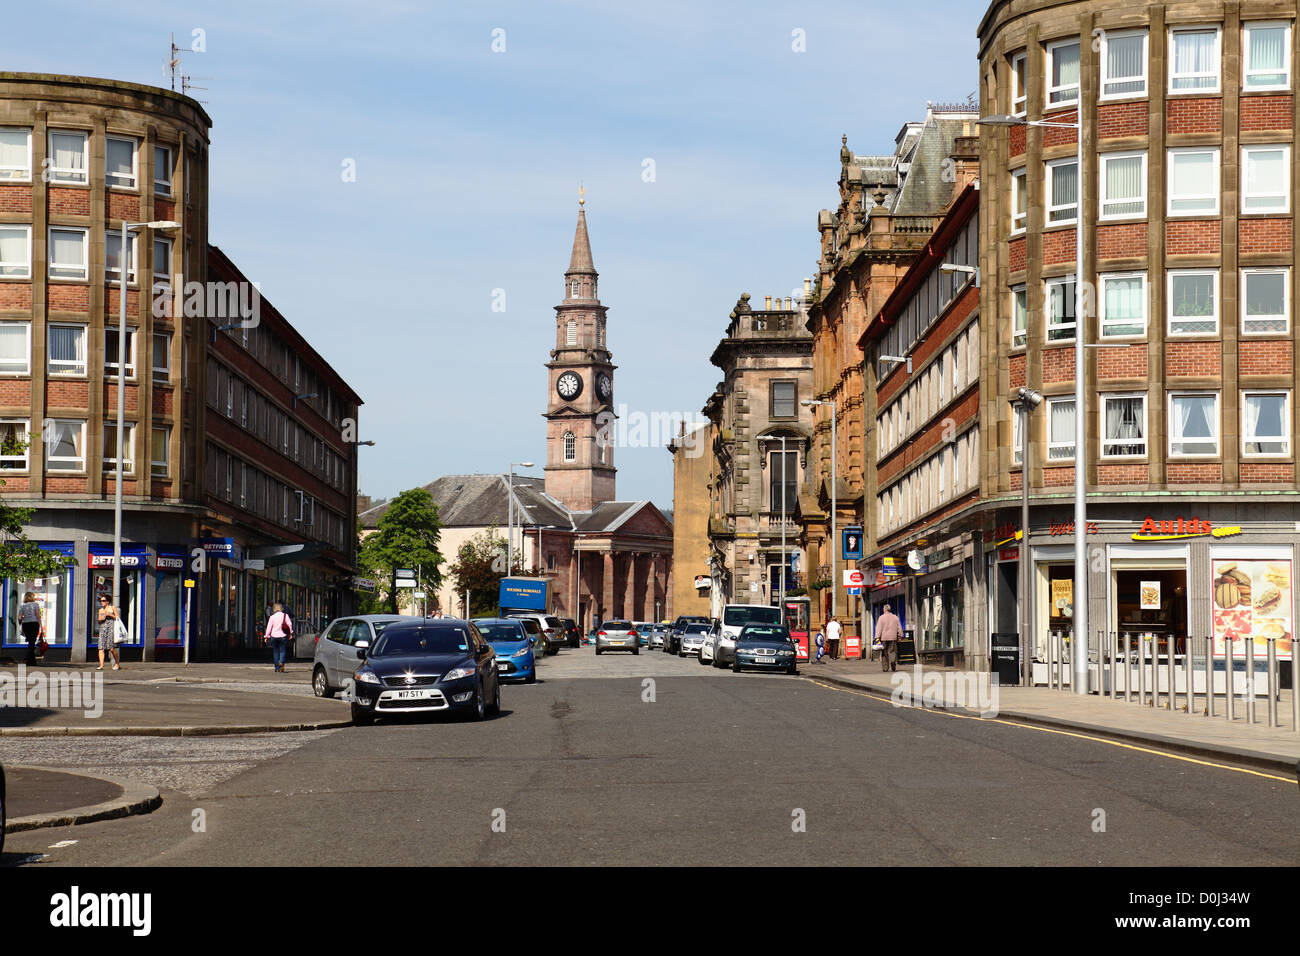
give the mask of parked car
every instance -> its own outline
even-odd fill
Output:
[[[506,611],[503,616],[508,618],[525,619],[531,619],[537,622],[546,640],[548,654],[556,654],[568,642],[568,637],[559,618],[539,612],[517,611]]]
[[[632,624],[638,635],[639,645],[647,648],[648,644],[649,633],[652,623],[647,621],[633,621]]]
[[[498,676],[505,680],[519,680],[530,684],[536,682],[536,656],[545,654],[545,642],[540,633],[530,636],[522,621],[515,619],[491,618],[475,618],[472,622],[478,629],[481,635],[491,644],[496,655]]]
[[[355,696],[350,709],[355,724],[371,724],[377,716],[457,710],[479,720],[500,710],[500,686],[494,650],[472,622],[453,619],[408,618],[388,625],[372,646],[359,648],[363,663],[356,673]]]
[[[312,684],[315,696],[329,698],[344,687],[360,665],[360,658],[357,652],[358,641],[372,646],[376,640],[391,623],[414,620],[412,618],[389,614],[344,617],[334,620],[317,639],[313,657]]]
[[[755,624],[782,625],[780,608],[767,605],[749,605],[731,604],[724,606],[715,656],[719,666],[725,666],[734,660],[735,640],[745,626]]]
[[[634,623],[624,620],[612,620],[604,622],[597,631],[596,650],[597,655],[609,650],[621,650],[630,651],[635,655],[639,655],[640,645],[638,632]]]
[[[790,675],[797,674],[796,646],[787,628],[782,625],[759,624],[743,627],[734,644],[734,673],[740,673],[743,668],[774,670],[783,670]]]
[[[679,656],[698,655],[702,644],[712,629],[712,625],[708,623],[692,623],[686,625],[679,637]]]
[[[667,628],[663,625],[656,624],[651,627],[647,639],[647,645],[648,649],[663,648]]]
[[[580,648],[582,641],[582,636],[580,628],[574,620],[570,619],[560,619],[567,637],[567,643],[569,648]]]
[[[718,650],[721,637],[721,629],[716,623],[712,623],[704,641],[701,645],[698,660],[703,665],[712,665],[716,667],[727,666],[718,662]]]

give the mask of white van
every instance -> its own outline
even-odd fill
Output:
[[[714,651],[714,660],[717,666],[724,666],[734,663],[735,655],[735,641],[743,627],[750,624],[782,624],[781,609],[775,606],[742,604],[728,604],[723,607],[720,631]]]

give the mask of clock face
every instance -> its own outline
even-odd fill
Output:
[[[597,393],[602,400],[608,400],[612,392],[612,382],[609,375],[602,372],[598,374],[596,382]]]
[[[570,371],[562,374],[558,379],[556,385],[557,393],[566,400],[572,400],[579,396],[582,390],[582,379],[575,373]]]

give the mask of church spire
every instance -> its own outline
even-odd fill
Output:
[[[585,202],[584,189],[580,187],[579,211],[570,263],[565,275],[582,274],[597,275],[595,269],[590,246],[584,208]]]

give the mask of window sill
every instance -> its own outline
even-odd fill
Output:
[[[89,377],[87,373],[71,373],[47,372],[47,378],[51,380],[64,381],[89,381]]]
[[[1255,87],[1247,88],[1243,86],[1240,92],[1240,96],[1248,96],[1264,94],[1269,94],[1273,95],[1282,94],[1289,94],[1293,92],[1293,87],[1289,84],[1285,86],[1267,87]]]
[[[1061,220],[1045,224],[1041,233],[1045,235],[1052,232],[1061,231],[1067,228],[1072,231],[1076,230],[1078,225],[1077,217],[1066,220]]]
[[[1171,89],[1166,92],[1166,98],[1211,97],[1222,97],[1223,93],[1220,85],[1216,84],[1215,88],[1195,89],[1185,89],[1175,90]]]
[[[1150,94],[1148,90],[1144,90],[1139,92],[1108,95],[1099,95],[1097,100],[1098,104],[1126,103],[1137,102],[1144,102],[1150,100]]]
[[[1210,332],[1192,332],[1188,333],[1169,330],[1166,333],[1167,337],[1181,341],[1217,341],[1221,340],[1221,332],[1217,329]]]
[[[1104,224],[1126,222],[1143,222],[1148,221],[1149,217],[1145,211],[1140,213],[1117,215],[1099,215],[1097,220],[1098,224]]]
[[[90,280],[86,277],[76,278],[48,276],[46,281],[50,283],[67,284],[76,284],[89,285]]]
[[[30,272],[26,276],[8,275],[0,276],[0,283],[24,283],[29,284],[33,281]]]
[[[32,373],[28,371],[26,372],[0,372],[0,379],[13,380],[30,380],[32,377]]]
[[[24,178],[0,178],[0,186],[11,185],[33,185],[34,181],[29,170]]]
[[[1239,220],[1251,220],[1275,218],[1285,218],[1291,216],[1291,211],[1289,207],[1271,210],[1250,210],[1252,211],[1241,210],[1239,214]]]
[[[1247,462],[1256,462],[1272,464],[1294,464],[1293,456],[1289,453],[1276,455],[1264,455],[1250,454],[1243,452],[1241,456],[1241,460]]]
[[[1218,222],[1222,220],[1222,213],[1217,209],[1210,211],[1181,211],[1177,212],[1170,210],[1166,212],[1165,219],[1190,220],[1213,221]]]
[[[47,184],[49,188],[57,188],[90,189],[90,183],[87,181],[64,181],[52,180]]]

